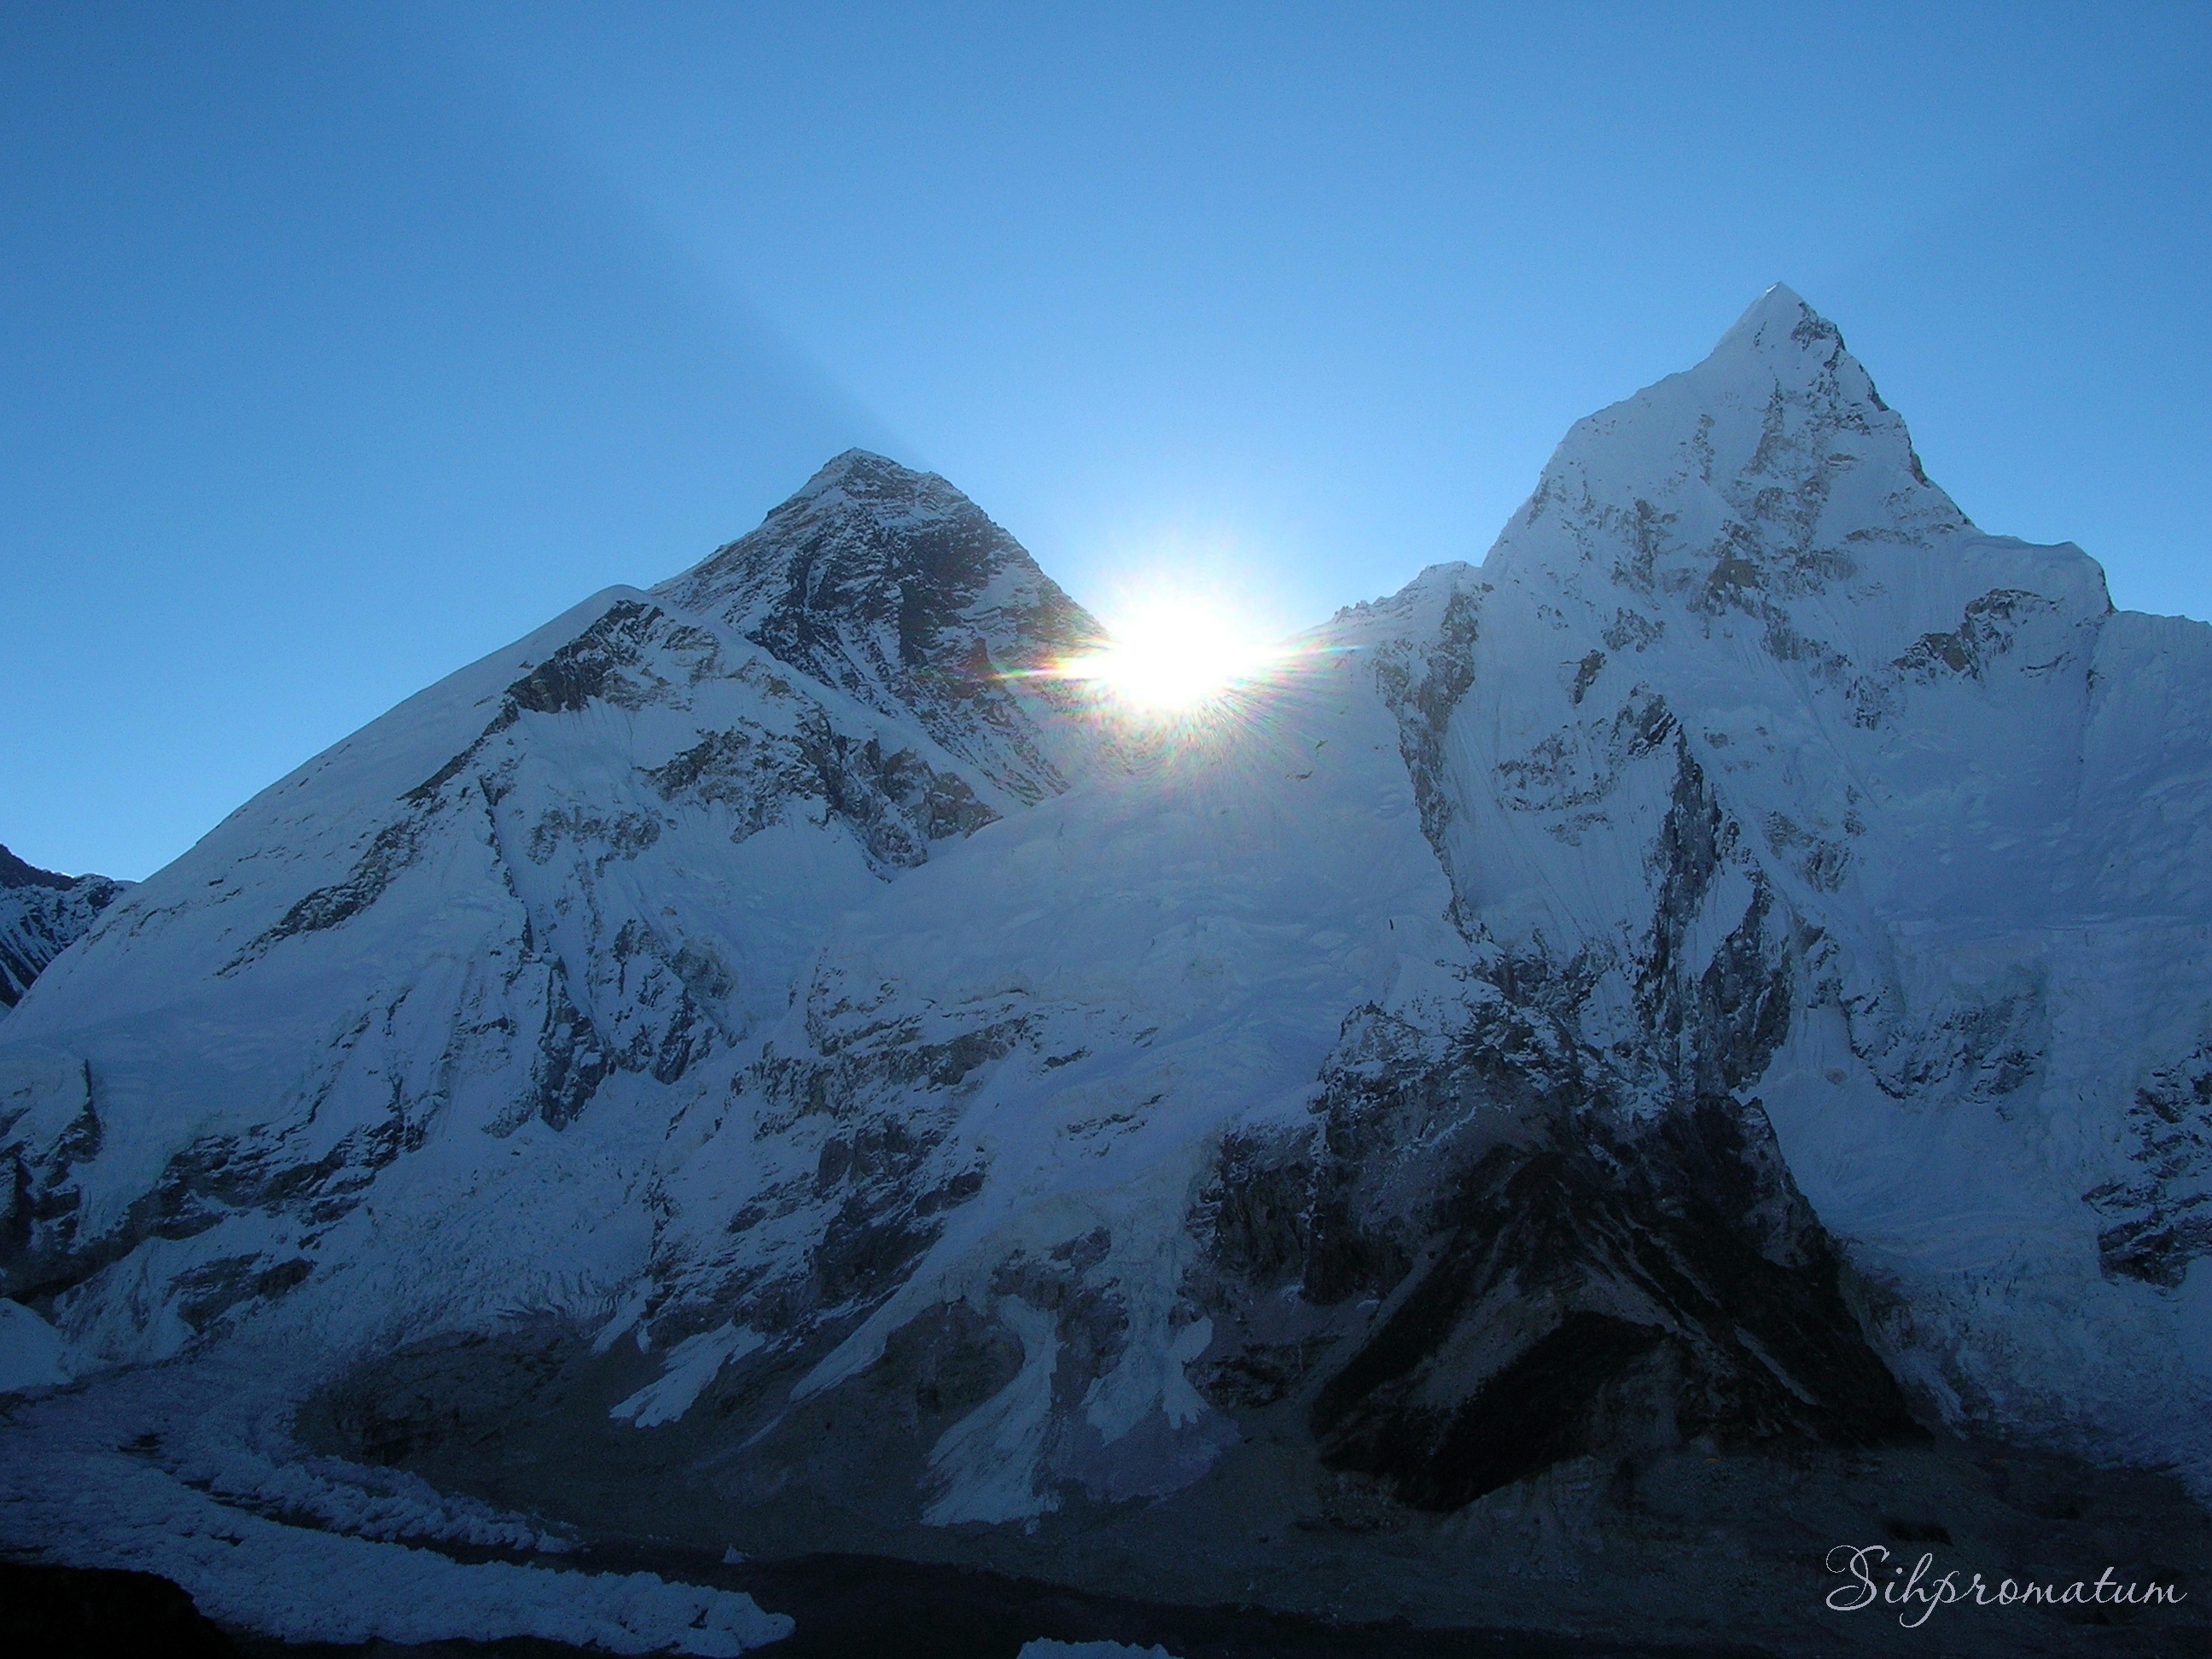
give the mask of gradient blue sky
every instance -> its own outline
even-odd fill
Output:
[[[857,443],[944,473],[1012,530],[1078,598],[1102,605],[1160,565],[1211,568],[1283,630],[1399,586],[1428,562],[1480,556],[1571,421],[1698,358],[1762,287],[1785,279],[1834,319],[1911,427],[1930,471],[1989,530],[2081,544],[2105,563],[2120,605],[2211,617],[2212,6],[1344,6],[51,5],[0,3],[0,594],[9,717],[0,723],[0,839],[38,864],[143,877],[256,790],[400,698],[610,583],[656,581],[746,529],[833,453]]]

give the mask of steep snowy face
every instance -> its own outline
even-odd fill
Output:
[[[696,1152],[672,1174],[641,1310],[697,1344],[623,1419],[665,1424],[708,1390],[748,1436],[726,1462],[735,1493],[774,1492],[793,1474],[860,1509],[879,1502],[890,1451],[823,1453],[843,1388],[898,1402],[928,1453],[912,1474],[923,1521],[1008,1520],[1196,1482],[1238,1437],[1295,1441],[1420,1507],[1448,1508],[1562,1459],[1798,1434],[1859,1444],[1914,1432],[1899,1375],[1952,1418],[2206,1468],[2201,1415],[2178,1425],[2166,1401],[2204,1395],[2205,998],[2208,902],[2198,815],[2144,802],[2208,799],[2208,629],[2115,617],[2085,555],[1982,535],[1923,475],[1906,433],[1829,324],[1777,289],[1699,366],[1577,426],[1481,570],[1448,566],[1319,631],[1305,665],[1187,752],[1096,781],[963,849],[844,926]],[[953,1411],[945,1374],[991,1379]]]
[[[1759,1165],[1766,1137],[1886,1316],[1890,1358],[1951,1413],[2143,1456],[2208,1460],[2202,1412],[2178,1426],[2164,1401],[2204,1398],[2208,1352],[2208,1101],[2212,876],[2200,805],[2212,798],[2212,629],[2112,613],[2098,568],[2078,550],[1983,536],[1923,475],[1905,430],[1829,325],[1780,288],[1757,302],[1706,362],[1577,425],[1480,571],[1448,566],[1420,579],[1444,619],[1435,635],[1377,653],[1379,677],[1474,969],[1508,1011],[1377,1018],[1348,1043],[1334,1180],[1375,1218],[1352,1235],[1388,1279],[1445,1200],[1421,1186],[1437,1115],[1405,1116],[1405,1098],[1581,1098],[1576,1140],[1626,1133],[1674,1168],[1632,1173],[1521,1266],[1521,1288],[1580,1253],[1589,1265],[1565,1306],[1620,1314],[1622,1248],[1589,1237],[1588,1219],[1655,1182],[1684,1202]],[[1715,1111],[1743,1121],[1737,1176],[1698,1175],[1636,1124],[1711,1122]],[[1741,1321],[1785,1389],[1820,1389],[1755,1321]],[[1616,1330],[1586,1375],[1628,1376],[1639,1338]],[[1450,1344],[1431,1336],[1402,1372],[1433,1394]],[[1494,1160],[1493,1181],[1527,1166],[1517,1152]],[[1634,1230],[1647,1245],[1668,1231],[1648,1215]],[[1501,1279],[1486,1256],[1475,1289]]]
[[[655,595],[617,588],[422,694],[265,792],[110,913],[112,924],[10,1017],[0,1060],[0,1128],[20,1172],[9,1207],[4,1287],[15,1297],[57,1297],[77,1335],[114,1358],[158,1355],[339,1265],[400,1285],[389,1304],[345,1298],[371,1324],[627,1277],[647,1225],[631,1187],[691,1090],[713,1088],[837,915],[943,847],[1060,787],[1081,743],[1030,680],[1001,680],[1091,626],[1006,537],[942,482],[849,454],[750,536]],[[457,1249],[473,1262],[467,1284],[452,1283]]]
[[[0,845],[0,1016],[14,1007],[44,969],[70,945],[91,929],[97,918],[130,884],[94,874],[74,878],[32,866]]]
[[[1875,857],[1866,806],[1910,838],[1934,829],[1955,838],[1970,822],[2051,827],[2072,811],[2091,658],[2110,609],[2097,566],[2073,547],[2040,548],[1979,534],[1923,473],[1906,433],[1830,325],[1779,287],[1763,296],[1705,362],[1577,426],[1482,568],[1486,645],[1475,653],[1475,690],[1458,731],[1491,775],[1467,781],[1467,823],[1571,845],[1580,816],[1596,825],[1612,780],[1608,721],[1642,694],[1666,699],[1702,769],[1753,781],[1782,765],[1796,775],[1777,783],[1798,816],[1755,826],[1808,896],[1865,882],[1875,903],[1926,914],[2028,915],[2051,887],[2051,843],[2008,833],[1965,869],[1947,848],[1910,858]],[[1510,936],[1573,938],[1596,924],[1529,884],[1513,894],[1498,880],[1462,896]],[[1757,730],[1769,713],[1789,728]]]
[[[94,1357],[249,1356],[290,1400],[343,1370],[315,1410],[356,1454],[469,1478],[487,1444],[555,1510],[577,1468],[658,1470],[597,1492],[595,1524],[659,1530],[678,1492],[817,1549],[957,1523],[1042,1525],[1144,1496],[1234,1508],[1249,1490],[1358,1526],[1373,1504],[1444,1511],[1562,1462],[1807,1436],[1858,1446],[1914,1434],[1914,1410],[2212,1474],[2212,629],[2113,613],[2086,556],[1981,534],[1935,486],[1836,330],[1778,288],[1699,364],[1577,426],[1481,568],[1448,564],[1316,631],[1282,673],[1189,732],[1131,734],[1068,707],[1033,670],[1087,641],[1092,624],[950,486],[858,453],[840,458],[753,534],[650,593],[617,590],[409,702],[246,807],[53,968],[0,1031],[0,1144],[15,1161],[5,1281]]]

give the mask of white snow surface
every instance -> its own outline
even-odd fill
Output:
[[[2156,1156],[2125,1112],[2153,1072],[2180,1063],[2212,1033],[2212,628],[2111,611],[2100,568],[2081,551],[1982,535],[1921,472],[1903,427],[1827,325],[1779,287],[1755,305],[1707,362],[1577,426],[1480,571],[1423,578],[1487,586],[1472,689],[1452,721],[1452,862],[1490,937],[1607,950],[1624,964],[1643,896],[1625,823],[1651,810],[1632,767],[1615,769],[1613,711],[1647,692],[1664,698],[1729,816],[1758,840],[1757,865],[1800,920],[1822,930],[1822,981],[1759,1088],[1798,1183],[1864,1269],[1901,1290],[1913,1310],[1910,1360],[1960,1407],[2013,1423],[2063,1424],[2079,1446],[2212,1471],[2201,1359],[2175,1288],[2100,1271],[2095,1191],[2164,1159],[2177,1174],[2157,1200],[2175,1218],[2199,1202],[2207,1169],[2169,1144]]]
[[[645,1428],[677,1419],[688,1411],[700,1393],[727,1362],[758,1350],[765,1340],[760,1334],[741,1327],[728,1325],[683,1340],[672,1351],[661,1377],[611,1407],[610,1415]]]
[[[789,1635],[791,1619],[763,1611],[750,1595],[663,1579],[654,1573],[589,1573],[507,1561],[462,1563],[418,1544],[433,1539],[528,1548],[535,1540],[527,1522],[477,1510],[472,1521],[420,1483],[320,1460],[320,1467],[270,1465],[252,1450],[256,1429],[240,1400],[267,1397],[243,1374],[167,1389],[155,1375],[151,1390],[134,1378],[25,1406],[9,1425],[9,1455],[0,1459],[0,1509],[8,1545],[53,1564],[154,1571],[182,1585],[207,1617],[296,1642],[421,1644],[524,1634],[624,1654],[675,1653],[724,1659]],[[209,1416],[228,1431],[204,1432]]]
[[[963,1300],[1019,1338],[1020,1373],[933,1446],[918,1505],[937,1523],[1031,1522],[1071,1479],[1109,1498],[1164,1492],[1198,1478],[1234,1433],[1185,1373],[1219,1339],[1184,1299],[1194,1206],[1228,1133],[1310,1124],[1318,1075],[1361,1009],[1444,1030],[1479,967],[1507,953],[1576,967],[1582,1041],[1638,1066],[1638,957],[1662,897],[1654,847],[1686,763],[1709,786],[1732,849],[1682,947],[1693,970],[1770,901],[1811,965],[1784,1043],[1755,1085],[1796,1182],[1857,1268],[1905,1310],[1883,1334],[1894,1362],[1960,1421],[2212,1478],[2212,628],[2113,611],[2086,554],[1983,534],[1922,472],[1904,427],[1829,325],[1778,287],[1700,364],[1577,425],[1480,568],[1448,563],[1314,631],[1281,677],[1186,730],[1130,729],[1018,676],[975,702],[945,661],[1010,669],[1056,589],[1009,555],[946,625],[959,644],[917,669],[896,584],[848,550],[872,513],[908,537],[970,523],[940,479],[893,503],[844,457],[756,534],[650,594],[614,589],[410,700],[263,793],[113,908],[0,1023],[0,1135],[51,1198],[33,1246],[52,1319],[84,1367],[258,1355],[277,1408],[367,1354],[523,1313],[554,1315],[663,1355],[661,1376],[613,1408],[642,1431],[682,1418],[725,1366],[787,1348],[817,1355],[795,1397],[840,1387],[921,1313]],[[1060,1331],[1001,1272],[1069,1260],[1127,1314],[1127,1343],[1062,1423],[1051,1385]],[[826,1290],[799,1325],[751,1315],[811,1273],[842,1204],[931,1220],[895,1285]],[[257,1623],[210,1531],[216,1498],[168,1490],[117,1538]],[[481,1590],[475,1634],[523,1626],[536,1589]],[[90,1436],[81,1451],[120,1492],[145,1471]],[[69,1523],[87,1559],[126,1506]],[[283,1549],[396,1548],[319,1532]],[[836,586],[835,627],[790,621]],[[581,1580],[515,1567],[470,1583]],[[67,1264],[105,1239],[112,1259],[85,1273]]]

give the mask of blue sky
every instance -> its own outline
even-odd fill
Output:
[[[0,3],[0,585],[9,717],[0,722],[0,839],[36,863],[137,878],[169,860],[248,795],[402,697],[610,583],[656,581],[747,528],[833,453],[857,443],[944,473],[1011,529],[1079,599],[1108,605],[1152,568],[1206,565],[1284,630],[1399,586],[1428,562],[1480,557],[1571,421],[1698,358],[1765,283],[1785,279],[1832,319],[1912,428],[1929,470],[1986,529],[2087,547],[2123,605],[2211,617],[2212,7],[1832,7],[51,5]]]

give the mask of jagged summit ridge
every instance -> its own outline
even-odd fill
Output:
[[[1778,367],[1788,358],[1819,362],[1822,367],[1833,367],[1835,355],[1843,350],[1840,331],[1786,283],[1776,282],[1761,293],[1723,335],[1708,358],[1723,360],[1736,353],[1759,354]]]

